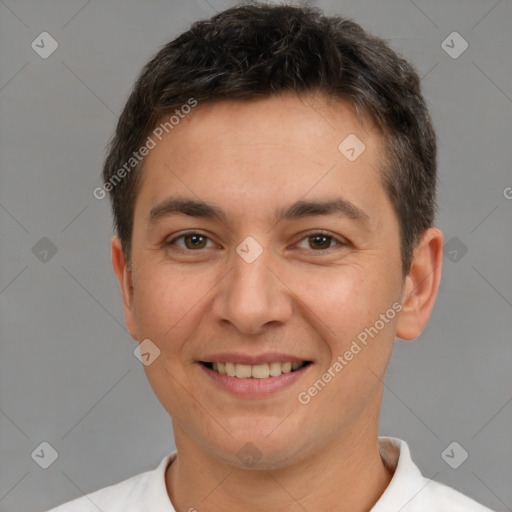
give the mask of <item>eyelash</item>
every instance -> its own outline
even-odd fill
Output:
[[[193,231],[189,231],[191,232],[184,233],[176,237],[169,241],[164,243],[165,247],[172,246],[176,246],[179,251],[191,253],[192,252],[199,252],[203,249],[197,249],[197,250],[185,248],[178,247],[175,242],[178,240],[193,236],[194,235],[198,235],[210,241],[209,237],[199,232]],[[320,230],[311,232],[301,238],[299,242],[314,237],[318,236],[322,236],[337,242],[338,247],[344,247],[349,245],[349,243],[338,238],[326,232]],[[308,249],[316,253],[327,252],[336,247],[337,246],[333,246],[326,249]]]

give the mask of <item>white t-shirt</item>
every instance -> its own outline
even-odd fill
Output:
[[[384,462],[394,473],[390,484],[370,512],[493,512],[482,505],[449,487],[423,477],[411,458],[408,446],[405,442],[395,438],[379,437],[379,449]],[[176,456],[176,451],[163,458],[156,469],[139,474],[123,481],[83,496],[52,509],[46,512],[119,512],[176,512],[166,491],[165,476],[166,469]]]

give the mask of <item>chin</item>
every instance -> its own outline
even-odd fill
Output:
[[[210,453],[214,457],[233,467],[250,470],[274,470],[283,468],[298,462],[303,458],[305,449],[304,440],[300,444],[291,433],[284,430],[278,434],[276,432],[269,435],[267,429],[258,431],[250,430],[238,430],[239,434],[235,435],[231,438],[222,437],[222,441],[209,439],[203,445]]]

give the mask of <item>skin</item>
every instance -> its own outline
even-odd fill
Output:
[[[125,259],[118,237],[112,240],[112,262],[121,286],[127,327],[135,340],[150,339],[162,353],[144,369],[153,390],[171,417],[179,457],[166,472],[166,488],[177,511],[275,511],[331,510],[356,512],[369,510],[383,493],[392,476],[380,458],[377,441],[384,376],[396,337],[411,341],[421,333],[431,315],[441,276],[443,234],[436,228],[427,229],[416,249],[409,274],[402,276],[398,220],[380,180],[379,167],[383,152],[380,135],[368,120],[363,124],[344,101],[291,94],[245,102],[228,101],[199,105],[147,155],[135,207],[131,265]],[[292,387],[263,398],[241,399],[213,386],[198,362],[210,354],[234,351],[252,355],[276,350],[314,362]],[[313,386],[360,334],[398,301],[403,308],[306,406],[298,402],[298,394]],[[326,200],[341,197],[366,213],[367,221],[361,222],[339,214],[309,216],[275,223],[275,211],[299,200]],[[163,216],[151,224],[148,213],[168,197],[177,196],[213,203],[226,212],[226,221],[178,214]],[[350,133],[365,143],[366,150],[352,163],[337,148]],[[236,253],[236,248],[249,235],[257,241],[264,252],[250,265]],[[250,441],[261,457],[256,466],[248,468],[236,453]],[[188,230],[204,236],[197,249],[190,238],[174,239]],[[307,238],[320,229],[332,238]]]

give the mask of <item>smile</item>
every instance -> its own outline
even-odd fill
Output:
[[[254,365],[246,364],[241,364],[230,362],[212,362],[214,363],[202,362],[206,367],[221,375],[226,375],[230,377],[235,377],[241,379],[266,379],[270,377],[278,377],[283,374],[293,372],[312,363],[309,361],[303,361],[301,362],[272,362]]]

